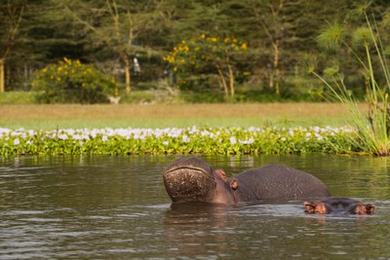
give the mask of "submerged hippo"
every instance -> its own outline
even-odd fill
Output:
[[[327,198],[319,201],[304,202],[305,213],[310,214],[350,214],[365,215],[369,215],[373,214],[375,210],[375,206],[371,204],[364,204],[360,201],[354,199],[346,198]]]
[[[222,169],[213,170],[204,160],[194,157],[187,157],[176,160],[167,167],[163,175],[164,183],[168,194],[174,203],[185,202],[200,202],[217,203],[229,205],[234,205],[240,202],[273,201],[303,200],[306,199],[320,199],[330,196],[328,189],[319,179],[305,172],[279,165],[268,165],[261,168],[252,169],[248,170],[233,178],[228,178]]]

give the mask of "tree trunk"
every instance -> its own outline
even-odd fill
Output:
[[[232,65],[228,65],[229,80],[230,94],[232,98],[235,94],[235,82],[233,70],[231,66]]]
[[[127,57],[124,59],[125,67],[124,71],[125,75],[125,89],[127,94],[129,94],[131,90],[131,79],[130,68],[131,70],[129,59],[128,61],[128,57]]]
[[[229,93],[229,92],[225,78],[223,73],[221,69],[219,68],[217,68],[217,69],[219,76],[219,81],[220,85],[223,89],[224,91],[225,97],[228,97]]]
[[[0,60],[0,93],[6,92],[5,91],[5,72],[4,68],[5,66],[5,62],[3,58],[1,59]]]
[[[272,89],[274,88],[274,73],[273,68],[270,72],[269,84],[269,88]]]
[[[279,84],[280,76],[279,62],[280,58],[279,41],[277,40],[276,42],[272,44],[273,48],[274,59],[273,60],[273,73],[272,71],[273,76],[273,80],[275,80],[275,91],[278,96],[280,93],[280,88]]]

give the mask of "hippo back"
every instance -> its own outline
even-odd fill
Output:
[[[240,201],[248,202],[251,201],[280,201],[297,200],[321,198],[330,196],[330,193],[324,183],[314,176],[299,170],[294,169],[281,165],[268,165],[261,168],[247,170],[238,176],[236,178],[239,184],[237,191]]]

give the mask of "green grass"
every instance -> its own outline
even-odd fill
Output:
[[[15,91],[9,91],[11,92],[6,92],[0,93],[0,103],[1,105],[10,104],[34,104],[35,102],[35,98],[36,94],[35,92]]]
[[[343,107],[338,104],[312,103],[270,103],[268,104],[231,104],[161,105],[95,105],[91,106],[75,105],[0,105],[0,127],[10,128],[43,129],[70,128],[103,128],[107,127],[116,128],[120,127],[153,128],[201,126],[210,127],[245,127],[254,126],[258,127],[271,126],[289,127],[296,126],[344,126],[348,115]]]
[[[202,127],[226,127],[275,126],[279,127],[310,126],[344,126],[346,122],[342,119],[334,119],[330,118],[325,121],[317,119],[298,119],[276,118],[263,119],[253,118],[209,118],[205,119],[199,118],[179,118],[171,119],[150,118],[146,119],[107,119],[96,121],[88,121],[81,119],[57,120],[46,120],[40,121],[34,120],[18,121],[18,122],[10,120],[0,120],[0,126],[15,129],[19,128],[34,129],[45,129],[68,128],[104,128],[108,127],[113,128],[126,128],[130,127],[135,128],[155,128],[178,127],[189,127],[194,125]]]

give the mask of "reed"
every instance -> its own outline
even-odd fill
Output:
[[[349,140],[354,147],[359,151],[378,156],[390,156],[390,142],[389,138],[390,124],[390,112],[388,96],[390,89],[390,70],[384,52],[383,44],[382,44],[378,29],[375,23],[370,22],[369,18],[366,15],[367,25],[370,36],[370,41],[364,42],[365,58],[360,58],[356,53],[352,51],[360,64],[361,64],[366,75],[369,81],[366,87],[366,94],[365,99],[368,105],[368,110],[365,111],[361,110],[358,102],[348,89],[344,82],[341,78],[330,82],[318,74],[313,72],[328,88],[331,94],[331,98],[340,102],[346,106],[351,116],[347,123],[357,130],[350,136]],[[385,82],[379,82],[376,77],[380,73]],[[372,48],[377,59],[376,65],[374,65],[374,57],[370,51]]]

